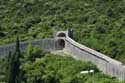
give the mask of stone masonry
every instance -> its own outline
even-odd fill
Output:
[[[116,77],[119,81],[125,80],[125,68],[122,64],[122,63],[113,59],[112,59],[109,57],[103,54],[92,49],[80,44],[72,39],[73,35],[73,31],[69,29],[66,31],[59,31],[54,33],[54,37],[49,39],[33,40],[35,41],[25,42],[21,42],[20,44],[20,48],[22,52],[26,49],[27,45],[30,43],[34,46],[36,46],[40,48],[45,51],[49,51],[52,52],[50,51],[62,50],[69,55],[70,55],[76,59],[87,61],[89,61],[96,65],[99,69],[101,71],[105,74],[106,74],[112,77]],[[15,48],[15,44],[10,44],[8,45],[0,46],[0,58],[2,58],[8,55],[10,51],[13,52],[14,52]]]

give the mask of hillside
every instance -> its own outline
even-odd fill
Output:
[[[92,73],[86,74],[80,74],[81,70],[82,71],[93,69],[95,70],[94,77],[94,79],[95,83],[122,83],[124,82],[119,82],[115,79],[111,78],[110,77],[103,74],[92,64],[88,62],[86,62],[75,60],[73,58],[65,56],[62,56],[50,54],[45,54],[45,56],[41,58],[38,58],[34,61],[30,61],[30,58],[26,60],[26,54],[20,66],[21,70],[21,75],[20,82],[18,83],[92,83],[93,80],[92,75],[93,77]],[[2,71],[0,71],[0,83],[6,83],[5,80],[7,80],[8,75],[7,73],[8,69],[7,71],[5,68],[7,65],[7,63],[5,59],[3,60],[0,59],[0,66]]]
[[[118,60],[124,63],[125,63],[125,33],[125,1],[123,0],[0,0],[0,44],[5,44],[14,42],[17,35],[19,35],[22,41],[35,39],[52,37],[53,27],[57,30],[65,30],[68,28],[73,28],[74,32],[74,39],[80,43],[92,48],[105,54],[110,56],[110,57]]]

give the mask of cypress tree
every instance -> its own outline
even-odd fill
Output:
[[[16,48],[15,53],[16,51],[19,55],[19,57],[21,57],[20,48],[20,44],[19,37],[17,35],[16,44]]]
[[[20,59],[21,55],[20,50],[19,38],[17,37],[16,43],[16,47],[15,51],[13,55],[11,55],[9,62],[8,75],[8,83],[19,83],[19,78],[20,68],[19,70],[20,63]]]
[[[11,59],[9,59],[13,56],[10,55],[12,55],[10,50],[8,57],[7,56],[7,61],[6,72],[7,70],[6,75],[6,82],[8,82],[9,78],[9,73],[11,65],[10,62]]]
[[[11,55],[9,59],[11,60],[9,60],[8,69],[8,83],[15,83],[14,70],[14,56]]]

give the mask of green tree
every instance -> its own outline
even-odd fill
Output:
[[[42,55],[41,56],[42,52],[41,49],[37,47],[33,47],[32,44],[29,44],[27,48],[26,52],[24,56],[24,60],[25,58],[28,62],[28,60],[33,61],[35,61],[36,58],[40,58]]]
[[[8,68],[8,83],[19,83],[19,78],[20,68],[19,70],[20,62],[20,58],[21,56],[19,43],[19,39],[17,36],[16,45],[15,53],[13,55],[9,54],[10,56],[10,60],[7,61],[9,61]]]
[[[41,61],[39,64],[39,61],[35,61],[39,58],[42,57],[43,54],[41,53],[43,53],[40,48],[36,47],[33,47],[32,44],[29,44],[26,49],[25,54],[24,52],[24,57],[22,58],[22,62],[20,67],[21,69],[20,76],[21,74],[21,82],[36,83],[41,83],[42,81],[41,77],[42,75],[43,70],[42,72],[42,66]],[[35,65],[35,69],[34,67]]]
[[[26,79],[26,83],[42,83],[43,82],[42,78],[43,72],[44,63],[40,60],[37,60],[33,62],[28,62],[28,61],[21,65],[21,70],[25,72],[24,77]]]

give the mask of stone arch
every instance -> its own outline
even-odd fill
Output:
[[[63,50],[64,47],[65,49],[65,41],[62,39],[58,39],[56,42],[56,46],[57,50]]]
[[[58,34],[57,33],[57,37],[66,37],[66,34],[62,32]]]

